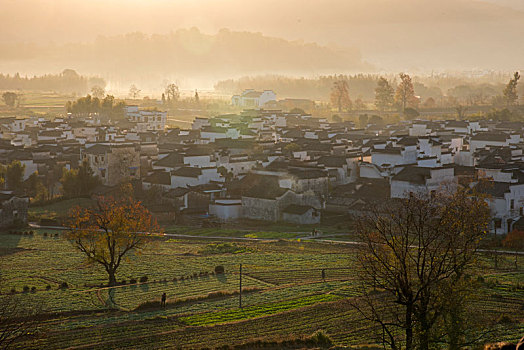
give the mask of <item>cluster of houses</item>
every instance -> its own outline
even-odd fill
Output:
[[[462,185],[473,186],[483,178],[489,179],[491,186],[478,186],[487,196],[492,214],[491,231],[498,233],[506,233],[524,224],[524,146],[523,137],[524,123],[516,122],[440,120],[436,121],[417,120],[390,125],[369,125],[358,129],[351,121],[333,122],[304,113],[286,113],[281,110],[258,108],[260,102],[253,102],[253,109],[245,109],[242,113],[195,119],[191,129],[166,128],[166,112],[143,110],[135,106],[127,106],[125,121],[110,123],[95,116],[85,117],[56,118],[51,121],[40,118],[5,118],[0,120],[0,160],[4,164],[16,159],[25,164],[25,180],[35,171],[42,177],[56,167],[75,168],[85,161],[99,178],[106,192],[125,180],[139,184],[144,193],[154,193],[155,199],[149,206],[152,212],[166,219],[206,215],[223,222],[246,219],[303,224],[319,224],[322,218],[345,217],[363,210],[370,204],[394,198],[403,198],[415,192],[429,193]],[[3,193],[1,215],[10,210],[19,217],[25,215],[22,210],[9,208],[15,197]]]

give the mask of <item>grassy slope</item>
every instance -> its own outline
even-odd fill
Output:
[[[60,237],[44,237],[40,231],[33,236],[0,235],[0,246],[6,255],[0,256],[0,269],[3,281],[0,291],[6,293],[12,288],[21,291],[24,285],[37,287],[36,293],[17,293],[17,298],[27,305],[42,306],[49,311],[65,311],[82,312],[86,310],[102,311],[109,306],[123,310],[93,315],[63,316],[45,321],[40,326],[41,337],[29,339],[19,346],[30,348],[52,348],[59,344],[64,347],[80,345],[97,348],[128,347],[154,348],[160,346],[172,346],[199,347],[241,343],[261,335],[279,338],[290,334],[308,335],[321,328],[340,345],[356,345],[368,341],[370,328],[347,304],[347,299],[355,296],[357,292],[352,281],[353,270],[327,270],[328,282],[322,282],[319,271],[311,268],[327,268],[352,266],[353,252],[350,247],[310,242],[285,241],[273,242],[236,242],[239,247],[246,247],[243,254],[203,254],[211,241],[157,240],[138,259],[132,258],[119,270],[118,278],[127,280],[147,275],[150,283],[136,286],[124,286],[111,290],[95,286],[105,282],[106,276],[98,267],[87,265],[82,257],[72,250],[71,245]],[[501,270],[493,271],[491,259],[480,259],[479,270],[486,278],[485,296],[479,304],[479,310],[490,314],[494,320],[505,314],[516,319],[515,312],[524,296],[524,291],[515,287],[524,279],[523,271],[510,271],[514,258],[508,257],[501,264]],[[234,293],[238,287],[237,267],[241,261],[244,267],[244,287],[256,287],[260,291],[244,294],[244,311],[237,310],[238,296],[233,295],[190,302],[194,298],[216,292]],[[144,302],[158,299],[163,292],[168,293],[168,301],[180,300],[174,307],[137,312],[129,311]],[[515,338],[524,330],[522,324],[498,325],[500,337]],[[202,271],[212,271],[217,264],[225,266],[226,276],[187,277]],[[68,290],[59,290],[57,286],[64,281],[70,285]],[[49,284],[52,290],[44,289]]]

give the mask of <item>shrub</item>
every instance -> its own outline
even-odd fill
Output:
[[[224,274],[225,272],[225,270],[223,266],[221,265],[219,265],[215,267],[215,273],[218,274]]]
[[[132,284],[136,284],[137,282],[137,280],[133,278],[131,279],[130,279],[129,283]]]
[[[31,292],[34,293],[36,292],[36,287],[34,286],[31,287]]]
[[[174,282],[177,282],[177,277],[175,277],[171,280]]]
[[[141,282],[139,283],[144,283],[148,281],[148,277],[146,276],[142,276],[139,281]]]
[[[47,285],[46,288],[47,291],[51,290],[51,286],[49,285]]]
[[[59,287],[59,289],[67,289],[69,287],[67,282],[62,282]]]
[[[13,287],[10,291],[11,294],[16,294],[16,289],[14,288]]]
[[[46,233],[45,231],[43,234],[44,237],[47,237],[48,235],[47,231]]]
[[[330,346],[333,344],[331,339],[325,334],[320,330],[318,330],[312,335],[310,339],[314,342],[314,344],[321,346]]]
[[[198,277],[198,273],[196,271],[194,274],[193,272],[193,277]]]
[[[126,280],[122,280],[121,283],[121,285],[126,285],[127,283],[127,281]]]
[[[23,288],[23,292],[25,293],[29,292],[30,288],[28,286],[24,286]]]
[[[513,318],[512,320],[508,315],[501,315],[497,320],[497,324],[509,324],[514,322]]]

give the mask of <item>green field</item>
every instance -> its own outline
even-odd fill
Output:
[[[320,329],[339,346],[356,346],[371,343],[370,334],[375,327],[362,318],[350,304],[360,293],[355,283],[354,252],[351,245],[292,240],[222,242],[210,240],[157,238],[140,256],[131,257],[118,273],[118,280],[127,282],[115,288],[105,288],[106,276],[100,268],[88,264],[57,231],[39,230],[32,235],[0,234],[0,294],[12,293],[25,306],[48,314],[39,321],[37,332],[21,340],[15,346],[23,349],[86,348],[108,349],[115,348],[206,348],[245,343],[262,337],[271,341],[293,337],[307,337]],[[523,317],[515,310],[522,310],[524,272],[512,270],[513,256],[499,258],[499,269],[495,270],[491,257],[480,257],[477,270],[485,280],[481,298],[478,302],[479,311],[495,320],[508,315],[511,322],[489,324],[490,330],[497,340],[517,340],[524,331]],[[239,263],[243,266],[243,309],[238,308]],[[168,297],[166,309],[158,307],[160,296],[165,291]],[[214,274],[214,267],[224,265],[225,275]],[[142,276],[147,276],[147,282],[138,282]],[[325,269],[325,281],[321,276],[321,269]],[[64,281],[69,288],[59,288]]]

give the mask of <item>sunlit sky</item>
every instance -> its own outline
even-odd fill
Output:
[[[524,32],[524,0],[487,0],[483,1],[463,0],[266,0],[262,1],[240,0],[1,0],[0,21],[0,42],[67,42],[92,41],[99,35],[115,35],[138,31],[146,33],[166,33],[181,28],[197,27],[203,32],[214,33],[221,28],[259,32],[271,36],[360,49],[365,60],[383,69],[462,69],[487,68],[512,70],[523,66],[524,48],[521,43]]]

